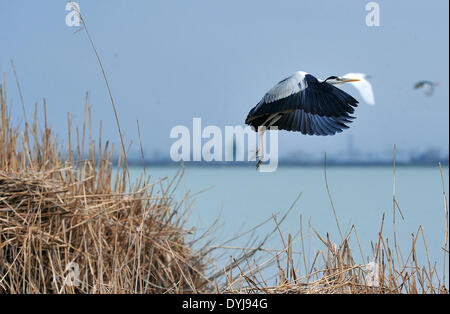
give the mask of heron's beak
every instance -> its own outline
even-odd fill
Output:
[[[345,78],[341,78],[341,82],[345,83],[348,82],[353,82],[360,81],[360,79]]]

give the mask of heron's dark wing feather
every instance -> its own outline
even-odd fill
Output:
[[[425,83],[424,81],[420,81],[418,82],[414,85],[414,89],[417,89],[422,87]]]
[[[347,118],[320,116],[320,115],[308,113],[301,109],[290,113],[285,114],[275,123],[272,125],[277,127],[281,130],[294,131],[299,131],[303,134],[312,135],[333,135],[341,132],[345,129],[349,128],[347,124],[352,122],[353,117],[345,117]]]

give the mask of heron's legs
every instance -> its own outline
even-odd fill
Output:
[[[282,116],[281,114],[276,113],[269,116],[269,117],[263,124],[262,126],[258,127],[258,143],[256,153],[256,157],[258,160],[256,166],[257,170],[258,169],[263,160],[264,156],[264,143],[263,139],[264,133],[266,130],[265,124],[269,122],[270,120],[270,122],[267,127],[268,128],[269,128],[279,120]]]
[[[264,134],[265,130],[260,130],[262,131],[258,131],[258,144],[257,153],[257,157],[261,157],[261,159],[264,155]]]
[[[260,158],[257,162],[256,167],[256,169],[258,169],[263,160],[261,159]]]
[[[264,156],[263,138],[265,129],[264,128],[258,129],[258,143],[256,153],[257,161],[256,168],[258,169],[263,160]]]

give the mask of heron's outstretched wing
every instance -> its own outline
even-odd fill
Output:
[[[280,129],[294,131],[300,131],[304,134],[331,135],[341,131],[345,128],[347,128],[346,123],[351,122],[351,115],[358,102],[350,95],[328,83],[319,81],[314,76],[301,72],[297,72],[296,74],[280,82],[266,94],[258,104],[249,113],[246,120],[246,123],[256,128],[265,124],[267,120],[268,125],[276,126]],[[272,124],[269,120],[275,115]],[[276,114],[281,115],[276,118]]]
[[[415,83],[414,88],[415,89],[421,88],[426,82],[427,81],[419,81]]]
[[[427,80],[422,80],[417,82],[416,82],[414,86],[414,89],[417,89],[422,87],[426,85],[433,85],[435,84],[431,81]]]
[[[296,109],[291,100],[296,95],[302,92],[306,87],[306,83],[305,79],[306,73],[299,71],[276,84],[273,88],[269,90],[255,107],[251,109],[247,117],[246,122],[247,123],[261,116],[272,113],[277,113],[283,111]]]
[[[359,79],[359,81],[351,82],[350,82],[359,92],[366,103],[370,105],[375,105],[374,95],[372,87],[370,83],[366,78],[367,77],[365,74],[361,73],[348,73],[343,76],[345,78],[355,79]]]
[[[278,126],[278,129],[290,131],[299,131],[303,134],[308,135],[332,135],[339,133],[348,128],[347,124],[353,122],[351,121],[355,118],[350,116],[346,117],[320,116],[316,114],[308,113],[301,109],[290,113],[282,115],[281,118],[271,126]]]

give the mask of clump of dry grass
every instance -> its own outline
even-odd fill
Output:
[[[32,124],[25,123],[24,132],[12,126],[6,103],[5,90],[0,86],[0,260],[0,293],[178,293],[210,291],[205,275],[205,257],[191,246],[186,239],[188,232],[184,227],[182,204],[173,200],[173,194],[180,176],[176,177],[165,187],[155,190],[160,182],[149,183],[147,178],[141,178],[131,186],[127,182],[126,168],[122,154],[119,158],[117,171],[113,171],[113,149],[107,141],[104,147],[100,138],[97,143],[91,137],[91,120],[87,97],[85,107],[85,121],[81,130],[76,127],[76,139],[73,145],[71,118],[69,117],[69,143],[59,151],[57,142],[45,120],[45,126],[41,132],[38,127],[37,110]]]
[[[276,253],[269,259],[261,264],[240,271],[233,280],[228,281],[226,291],[230,293],[267,293],[290,294],[397,294],[402,293],[411,294],[424,293],[428,294],[443,293],[448,293],[448,287],[445,282],[438,274],[435,264],[419,265],[416,254],[417,237],[423,232],[420,227],[413,236],[412,247],[406,259],[397,263],[395,253],[389,245],[389,241],[380,233],[379,240],[374,247],[374,256],[369,263],[358,263],[349,245],[350,235],[339,244],[333,243],[328,237],[324,238],[316,232],[316,236],[321,240],[325,247],[316,251],[313,263],[304,272],[294,266],[296,261],[293,257],[293,246],[296,242],[289,236],[286,248]],[[277,285],[269,284],[262,275],[261,270],[265,264],[272,261],[276,261],[278,266]],[[357,236],[355,228],[353,236]]]

